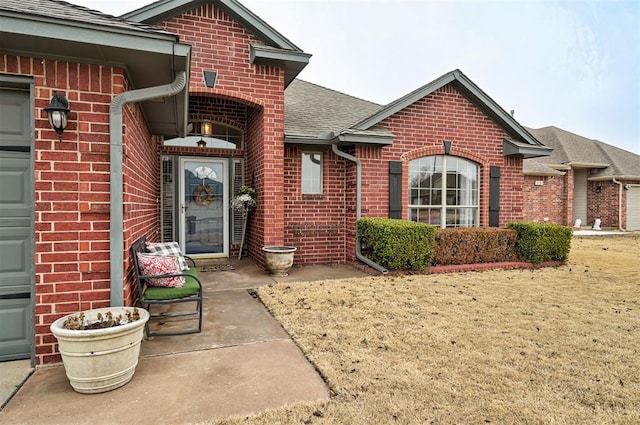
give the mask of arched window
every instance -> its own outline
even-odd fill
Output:
[[[191,132],[186,137],[170,139],[164,141],[164,145],[169,146],[181,146],[192,147],[197,146],[203,148],[243,149],[243,133],[240,129],[216,122],[204,121],[191,122],[192,128]]]
[[[416,159],[409,162],[409,220],[426,223],[441,227],[471,227],[479,225],[479,167],[476,163],[459,157],[449,156],[429,156]]]

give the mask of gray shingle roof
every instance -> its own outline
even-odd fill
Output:
[[[553,126],[536,129],[527,129],[531,134],[547,146],[553,148],[552,156],[525,160],[524,165],[525,173],[532,174],[543,164],[550,166],[555,166],[560,164],[584,166],[592,163],[592,168],[598,168],[596,174],[590,175],[590,179],[604,179],[616,177],[630,179],[640,179],[640,156],[597,140],[587,138]]]
[[[0,3],[0,11],[15,12],[24,15],[29,15],[35,18],[53,19],[58,20],[63,19],[69,22],[75,22],[80,25],[97,25],[115,28],[122,30],[140,31],[150,33],[160,33],[168,35],[170,33],[159,28],[148,25],[125,20],[105,13],[59,0],[2,0]]]
[[[288,86],[285,92],[285,132],[287,136],[295,136],[315,138],[322,132],[332,132],[338,134],[348,129],[360,120],[374,113],[380,109],[381,105],[361,99],[305,81],[296,79]]]

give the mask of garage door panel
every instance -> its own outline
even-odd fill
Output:
[[[34,285],[34,225],[33,221],[34,211],[33,162],[31,148],[33,141],[33,121],[31,93],[30,89],[22,90],[13,88],[0,88],[0,361],[30,358],[33,352],[34,330],[34,309],[32,296]]]
[[[0,251],[2,254],[0,257],[0,295],[16,292],[30,292],[31,284],[31,274],[29,260],[31,249],[31,231],[30,227],[3,229],[0,232]]]
[[[0,352],[0,361],[11,360],[30,357],[31,349],[32,331],[31,308],[31,300],[28,298],[20,299],[0,299],[0,345],[2,349]]]

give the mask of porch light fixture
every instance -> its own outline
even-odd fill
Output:
[[[209,121],[203,121],[201,124],[201,134],[205,136],[211,136],[213,132],[213,124]]]
[[[450,154],[452,142],[447,140],[445,140],[443,141],[444,149],[444,153],[445,155],[449,155]]]
[[[68,102],[64,95],[54,92],[49,105],[43,110],[47,111],[49,123],[52,128],[58,135],[60,141],[62,141],[62,136],[67,124],[67,115],[70,111],[68,107]]]
[[[602,186],[597,186],[595,189],[595,193],[599,193],[597,194],[601,193],[602,189]]]
[[[206,148],[206,141],[202,139],[200,139],[200,140],[196,142],[198,147],[201,148]]]

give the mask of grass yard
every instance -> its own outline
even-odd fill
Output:
[[[323,375],[334,394],[330,401],[273,410],[254,417],[225,419],[224,424],[528,424],[640,424],[640,235],[615,237],[573,238],[569,262],[565,266],[546,269],[380,277],[276,285],[259,289],[259,296]]]

